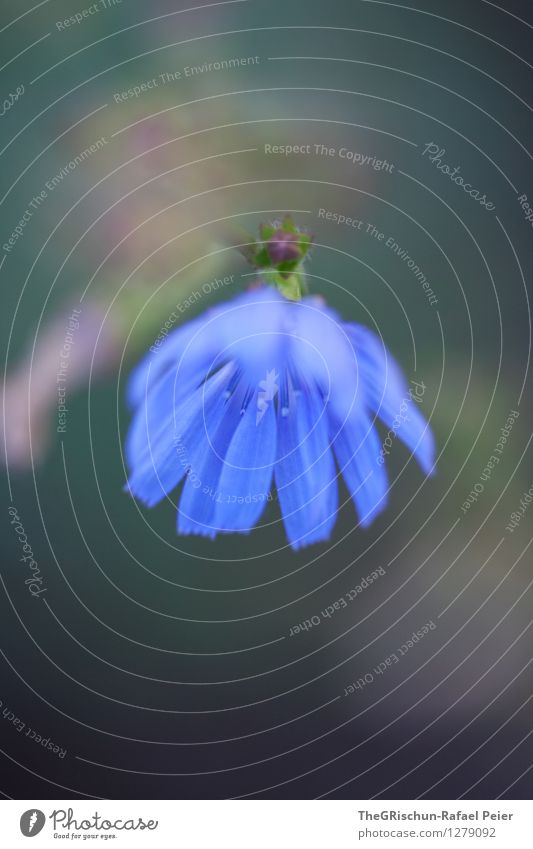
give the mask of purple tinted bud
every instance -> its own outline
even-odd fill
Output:
[[[267,249],[273,264],[278,265],[276,264],[299,259],[301,255],[300,248],[298,242],[300,237],[296,234],[279,229],[271,238],[267,243]]]

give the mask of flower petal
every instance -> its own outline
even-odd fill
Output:
[[[143,402],[149,393],[155,390],[162,378],[170,372],[178,377],[178,385],[182,382],[186,384],[190,381],[191,373],[195,376],[200,372],[200,380],[205,376],[205,372],[216,354],[207,337],[201,333],[208,316],[202,316],[173,331],[164,338],[160,345],[154,345],[133,371],[128,382],[127,396],[130,406],[134,408]]]
[[[338,491],[335,465],[329,441],[325,406],[318,391],[297,393],[290,397],[288,407],[278,411],[278,446],[275,473],[276,486],[282,515],[288,539],[293,549],[298,548],[328,539],[335,523],[338,503]]]
[[[158,384],[147,391],[135,414],[127,436],[125,446],[126,458],[130,467],[141,465],[150,459],[154,443],[159,436],[165,437],[173,424],[174,411],[186,402],[201,385],[205,376],[202,372],[190,377],[187,382],[179,382],[175,366],[159,379]],[[147,373],[148,382],[151,374]]]
[[[218,485],[218,494],[214,518],[215,525],[220,531],[247,532],[255,525],[264,509],[270,492],[276,448],[276,417],[273,403],[269,402],[263,411],[258,405],[259,392],[255,392],[253,397],[241,417],[228,449]]]
[[[283,329],[283,321],[286,314],[287,301],[272,287],[264,286],[242,294],[230,303],[217,306],[183,326],[176,329],[164,337],[160,345],[154,345],[132,374],[128,388],[128,401],[133,408],[141,403],[148,393],[152,392],[169,371],[177,371],[179,382],[187,383],[199,374],[201,379],[205,378],[205,374],[229,359],[238,360],[241,367],[246,370],[251,384],[255,385],[260,379],[267,363],[279,370],[286,339]]]
[[[348,335],[334,312],[324,307],[319,298],[307,298],[298,303],[288,305],[287,313],[291,320],[290,326],[291,342],[291,361],[304,382],[310,385],[317,384],[328,399],[335,417],[342,423],[354,409],[363,410],[364,395],[359,385],[358,362]]]
[[[205,428],[195,436],[195,448],[192,453],[189,469],[179,504],[177,520],[177,529],[180,534],[193,534],[214,538],[218,531],[214,518],[217,501],[220,497],[219,483],[226,454],[235,432],[235,426],[239,421],[245,387],[241,384],[229,399],[223,399],[224,405],[222,415],[207,415],[205,423]]]
[[[415,456],[425,474],[432,474],[435,460],[435,443],[431,428],[418,409],[421,397],[417,389],[423,387],[422,383],[417,384],[417,388],[410,388],[403,373],[395,360],[378,336],[367,328],[360,325],[349,324],[345,326],[351,338],[359,362],[362,379],[369,406],[382,420],[404,443]]]
[[[238,362],[241,369],[245,372],[250,386],[256,386],[264,376],[267,368],[279,371],[285,363],[285,352],[287,341],[284,324],[288,303],[276,290],[269,286],[265,286],[247,293],[226,306],[225,315],[211,322],[210,331],[222,356]]]
[[[380,451],[380,444],[377,432],[366,414],[355,414],[335,435],[332,431],[332,439],[338,463],[351,496],[357,508],[360,524],[364,527],[368,526],[381,511],[386,507],[388,491],[388,481],[385,465],[378,462]]]
[[[132,471],[126,487],[149,507],[155,505],[178,485],[190,466],[193,449],[202,443],[208,416],[211,420],[222,412],[224,400],[223,393],[232,373],[232,366],[228,364],[189,396],[176,405],[173,401],[171,390],[165,397],[163,387],[159,405],[150,399],[138,412],[134,424],[135,430],[129,450]]]

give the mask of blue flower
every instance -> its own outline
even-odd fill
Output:
[[[169,334],[136,368],[129,383],[129,400],[135,412],[125,447],[130,473],[127,488],[146,505],[154,506],[183,482],[177,513],[177,533],[214,537],[219,533],[248,533],[258,521],[275,488],[289,543],[295,549],[330,538],[338,507],[338,477],[341,473],[357,510],[360,526],[367,526],[386,506],[389,485],[384,461],[396,436],[406,444],[426,474],[432,474],[435,442],[420,409],[419,384],[414,392],[376,334],[361,326],[344,322],[317,297],[307,297],[297,303],[286,299],[273,287],[260,287],[215,308]],[[375,425],[377,415],[389,431],[382,442]]]

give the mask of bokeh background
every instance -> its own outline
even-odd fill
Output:
[[[3,1],[0,14],[1,74],[1,332],[3,363],[0,721],[3,796],[9,798],[529,798],[533,779],[531,630],[533,506],[523,499],[533,485],[530,370],[532,226],[519,199],[533,205],[532,118],[533,14],[530,2],[431,0],[417,5],[360,0],[237,0],[233,2],[40,2]],[[175,309],[197,290],[203,294],[180,313],[182,322],[249,286],[251,270],[233,245],[286,212],[315,236],[308,281],[344,318],[376,328],[409,376],[425,385],[422,407],[435,433],[439,452],[437,476],[427,481],[398,440],[390,453],[390,507],[368,531],[358,530],[351,503],[343,505],[331,543],[294,553],[287,546],[275,499],[254,534],[211,541],[177,537],[172,503],[148,511],[125,494],[122,446],[129,419],[124,390],[128,375]],[[490,210],[468,195],[423,152],[430,143],[445,151],[440,156],[494,205]],[[378,568],[380,577],[329,618],[321,613]],[[40,571],[39,595],[30,594],[20,526]],[[391,237],[425,275],[437,300],[431,303],[408,262],[386,245]],[[436,625],[391,666],[385,661],[429,621]],[[380,170],[341,157],[341,148],[391,163]],[[512,410],[516,415],[497,464],[484,473]],[[310,154],[267,154],[264,145],[310,145]],[[247,64],[188,74],[185,69],[237,58]],[[359,220],[360,228],[327,221],[320,209]],[[65,381],[57,380],[65,340],[70,346]],[[290,637],[294,625],[319,619],[319,624]],[[60,418],[58,387],[66,392],[66,413]],[[335,150],[332,155],[315,155],[315,144]],[[229,286],[212,284],[232,274]],[[19,235],[8,241],[26,213]]]

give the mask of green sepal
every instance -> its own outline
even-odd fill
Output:
[[[246,233],[243,242],[251,242],[239,246],[239,250],[251,264],[260,271],[262,279],[270,284],[276,286],[281,293],[290,300],[299,300],[307,290],[305,274],[303,270],[303,262],[311,246],[313,240],[312,236],[299,230],[294,223],[290,215],[286,215],[283,219],[281,225],[262,223],[259,227],[260,241],[255,240]],[[297,237],[293,243],[297,248],[299,253],[297,258],[274,263],[268,248],[268,242],[279,233],[289,233]]]

